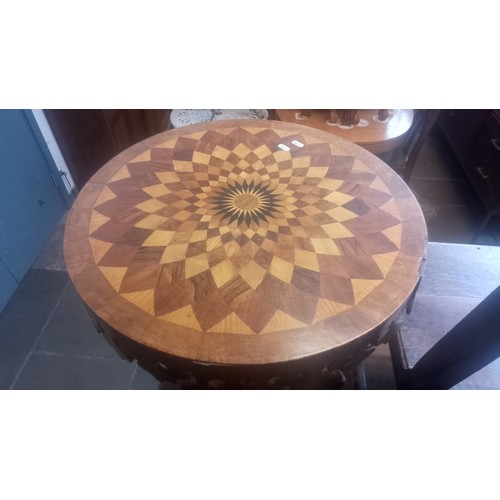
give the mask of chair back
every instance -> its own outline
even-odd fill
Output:
[[[398,330],[391,340],[390,346],[398,388],[405,389],[449,389],[489,364],[500,356],[500,285],[484,299],[428,351],[421,358],[412,369],[404,369],[401,361],[404,354]]]

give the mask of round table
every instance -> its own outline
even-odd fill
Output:
[[[355,125],[349,128],[343,128],[336,125],[329,125],[330,115],[330,110],[308,110],[312,116],[306,120],[299,120],[301,110],[295,109],[275,109],[277,118],[287,122],[301,124],[319,129],[349,140],[361,146],[375,154],[390,152],[403,145],[407,133],[413,122],[413,110],[398,109],[394,110],[388,110],[389,116],[383,122],[378,119],[378,110],[358,110],[362,125],[366,124],[366,126]]]
[[[182,387],[251,388],[276,387],[318,387],[341,371],[354,367],[383,339],[392,320],[401,312],[416,286],[428,236],[421,209],[409,188],[387,165],[366,150],[346,140],[306,126],[277,121],[237,120],[205,123],[166,131],[136,144],[109,161],[83,187],[66,219],[64,251],[69,276],[92,315],[97,328],[126,360],[135,360],[161,382],[172,381]]]

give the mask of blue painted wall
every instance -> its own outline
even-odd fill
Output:
[[[47,155],[30,111],[18,110],[0,110],[0,311],[2,310],[17,287],[67,209],[64,196],[60,189],[57,172]]]

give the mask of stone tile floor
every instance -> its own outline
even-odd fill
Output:
[[[156,380],[137,366],[121,359],[96,331],[83,305],[65,271],[32,267],[0,317],[0,389],[148,389],[157,387]]]
[[[0,316],[0,389],[155,389],[159,384],[152,376],[133,363],[121,359],[95,330],[65,270],[62,248],[64,218],[58,225],[16,292]],[[456,159],[437,133],[428,137],[409,185],[422,207],[427,222],[430,241],[469,243],[484,214],[481,203],[468,183]],[[388,346],[382,344],[364,363],[367,389],[395,389]],[[481,244],[500,244],[500,224],[494,221],[479,240]]]

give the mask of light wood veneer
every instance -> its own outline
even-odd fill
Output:
[[[67,218],[64,246],[67,268],[74,285],[94,317],[97,327],[126,359],[136,359],[160,380],[173,380],[185,386],[273,387],[311,387],[325,374],[357,363],[381,341],[390,322],[405,305],[415,288],[426,243],[426,227],[420,207],[406,184],[384,163],[364,149],[339,137],[303,125],[274,121],[237,120],[206,123],[167,131],[145,140],[119,154],[98,171],[82,189]]]

